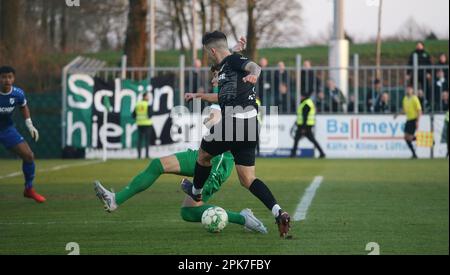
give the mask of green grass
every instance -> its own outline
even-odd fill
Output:
[[[258,53],[259,57],[267,57],[271,66],[276,66],[278,61],[285,61],[287,66],[295,66],[295,58],[297,54],[301,54],[304,59],[310,59],[316,65],[328,65],[328,45],[318,45],[312,46],[293,48],[274,48],[260,49]],[[405,42],[384,42],[382,48],[382,64],[387,65],[406,65],[408,60],[409,55],[415,48],[416,41],[409,41]],[[45,57],[46,60],[60,64],[67,64],[78,55],[81,55],[106,61],[109,66],[119,66],[122,53],[114,51],[102,51],[104,52],[85,54],[81,53],[59,54]],[[376,47],[375,43],[366,43],[364,44],[352,44],[350,48],[351,55],[358,53],[360,56],[360,61],[361,65],[375,65]],[[161,50],[156,52],[156,66],[161,67],[175,67],[179,66],[179,59],[180,51],[176,50]],[[426,41],[427,51],[437,60],[440,53],[448,53],[449,49],[448,40],[437,40],[433,41]],[[190,59],[190,53],[188,50],[187,55],[187,64],[191,64]],[[197,52],[201,56],[202,52]]]
[[[135,197],[113,214],[106,214],[94,194],[91,182],[100,178],[105,184],[118,190],[132,177],[147,164],[143,161],[114,161],[70,168],[57,171],[37,173],[38,190],[47,196],[49,202],[40,206],[21,197],[22,181],[20,177],[0,179],[0,254],[67,254],[65,247],[68,242],[80,243],[81,254],[367,254],[365,247],[368,242],[377,242],[381,248],[381,254],[449,254],[449,178],[448,161],[442,160],[324,160],[259,159],[257,163],[258,176],[266,181],[285,209],[293,213],[303,193],[315,176],[324,175],[324,181],[316,194],[305,221],[293,223],[294,240],[280,240],[271,214],[250,193],[239,186],[235,172],[220,192],[212,198],[211,203],[236,211],[248,207],[253,209],[256,216],[261,218],[271,232],[267,236],[245,232],[240,226],[230,225],[220,234],[209,234],[198,224],[183,222],[179,216],[179,207],[184,196],[178,186],[179,178],[175,176],[164,176],[149,190]],[[0,177],[19,170],[21,162],[1,160]],[[38,169],[45,169],[78,161],[38,161]]]

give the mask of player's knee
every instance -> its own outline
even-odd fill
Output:
[[[31,152],[26,152],[28,153],[24,154],[22,158],[23,160],[24,161],[29,163],[34,162],[34,153],[30,151]]]
[[[211,156],[207,153],[200,149],[197,162],[202,166],[207,167],[211,166],[211,162],[212,156]]]
[[[248,189],[249,189],[252,184],[256,179],[256,177],[255,176],[251,176],[243,175],[238,178],[240,178],[240,182],[242,186]]]

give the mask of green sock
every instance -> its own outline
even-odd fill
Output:
[[[201,219],[204,211],[211,207],[215,207],[211,205],[203,205],[199,207],[182,207],[181,210],[181,216],[185,221],[190,222],[201,222]],[[241,225],[245,225],[245,218],[241,215],[239,213],[228,211],[226,211],[228,215],[229,222],[232,223]]]
[[[117,193],[115,198],[118,205],[122,204],[129,199],[139,193],[147,189],[152,186],[152,185],[159,177],[165,171],[159,159],[154,159],[148,167],[142,172],[133,179],[129,185],[119,192]]]

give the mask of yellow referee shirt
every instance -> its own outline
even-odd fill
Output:
[[[414,95],[410,97],[406,96],[405,96],[403,100],[403,110],[406,115],[408,121],[414,120],[418,118],[419,114],[422,110],[422,108],[419,100],[417,96]]]

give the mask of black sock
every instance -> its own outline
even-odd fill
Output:
[[[201,164],[196,163],[195,170],[195,172],[193,182],[195,188],[198,189],[202,189],[211,172],[212,166],[206,167],[199,165]]]
[[[253,195],[257,197],[271,212],[273,208],[277,203],[272,193],[269,189],[261,180],[257,179],[252,183],[252,184],[249,189]]]
[[[407,140],[406,142],[408,146],[412,152],[414,157],[416,156],[416,153],[413,145],[411,141]]]

